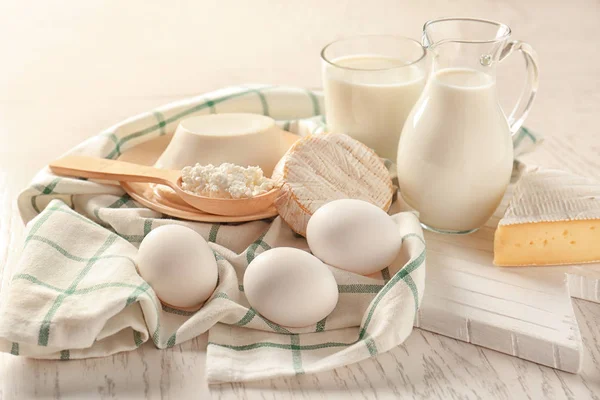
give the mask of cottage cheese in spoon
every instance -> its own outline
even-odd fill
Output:
[[[210,164],[206,165],[195,164],[197,165],[184,167],[181,172],[182,180],[182,188],[186,191],[197,195],[214,198],[234,199],[251,198],[268,192],[274,188],[275,184],[273,180],[265,177],[261,168],[256,166],[244,167],[229,163],[224,163],[218,166]]]

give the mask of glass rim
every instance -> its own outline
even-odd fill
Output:
[[[444,18],[440,18],[427,21],[423,26],[423,33],[427,36],[427,28],[433,24],[441,22],[458,21],[479,22],[497,26],[502,28],[505,32],[503,36],[492,39],[449,39],[449,41],[461,43],[493,43],[505,40],[512,34],[511,30],[509,26],[503,23],[497,21],[486,19],[479,18],[457,17],[446,17]]]
[[[347,70],[365,72],[373,72],[394,70],[407,67],[415,64],[424,59],[427,53],[426,49],[419,41],[405,36],[395,35],[389,35],[375,34],[373,35],[359,35],[346,37],[334,40],[323,47],[320,54],[322,60],[334,67]],[[363,38],[379,38],[398,39],[416,44],[421,50],[421,55],[416,59],[399,66],[387,67],[371,69],[350,67],[340,65],[331,60],[326,57],[325,53],[330,46],[342,42],[352,41],[357,39],[361,39]]]

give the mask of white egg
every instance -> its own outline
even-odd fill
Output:
[[[286,247],[280,247],[266,251],[255,258],[248,266],[244,275],[244,291],[250,305],[264,317],[277,324],[289,327],[303,327],[315,324],[330,314],[336,306],[338,299],[338,288],[333,274],[325,264],[309,253],[298,249]]]
[[[178,225],[165,225],[152,230],[141,242],[136,259],[136,263],[140,274],[148,283],[162,301],[174,307],[189,308],[199,306],[211,296],[217,284],[218,274],[218,269],[214,254],[203,237],[190,228]]]
[[[343,199],[330,202],[319,208],[310,218],[307,228],[307,238],[308,244],[313,254],[327,264],[352,272],[363,275],[368,275],[381,270],[391,264],[398,255],[402,241],[398,228],[390,216],[384,211],[371,203],[360,200],[348,199]]]

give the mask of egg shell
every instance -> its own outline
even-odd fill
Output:
[[[175,307],[187,308],[198,307],[210,297],[217,285],[218,273],[218,267],[213,253],[204,238],[192,229],[178,225],[165,225],[152,230],[141,242],[136,258],[136,262],[139,272],[143,279],[147,281],[159,298],[164,302]]]
[[[402,242],[398,228],[390,216],[380,208],[366,201],[350,199],[343,199],[330,202],[322,206],[312,215],[307,227],[307,238],[308,244],[313,254],[327,264],[352,272],[363,275],[368,275],[381,270],[390,265],[398,255]]]
[[[295,248],[281,247],[266,251],[258,256],[248,265],[243,278],[244,286],[244,291],[250,305],[264,317],[277,324],[288,327],[302,327],[314,325],[332,312],[337,303],[339,294],[336,281],[332,273],[324,263],[309,253]]]

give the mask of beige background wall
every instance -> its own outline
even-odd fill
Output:
[[[338,37],[371,33],[399,34],[419,38],[422,25],[427,19],[454,15],[484,17],[499,20],[512,26],[514,37],[530,42],[539,54],[542,77],[539,96],[527,125],[547,135],[568,139],[577,151],[574,134],[586,134],[595,129],[600,100],[600,62],[592,62],[599,41],[600,3],[594,0],[562,1],[399,1],[395,0],[365,1],[354,0],[285,2],[272,0],[236,1],[72,1],[23,2],[2,0],[0,5],[0,132],[2,143],[0,167],[9,168],[21,165],[25,168],[17,172],[23,185],[36,169],[83,139],[128,116],[171,100],[238,83],[258,82],[320,87],[319,51],[323,45]],[[522,62],[517,55],[512,58],[501,72],[500,83],[518,78],[513,86],[501,86],[502,102],[509,105],[516,96],[522,77],[519,70]],[[594,158],[600,150],[595,146],[593,154],[582,148],[585,163],[598,163]],[[26,144],[28,154],[36,155],[25,162],[19,154]],[[564,165],[560,160],[550,159],[552,166]]]

